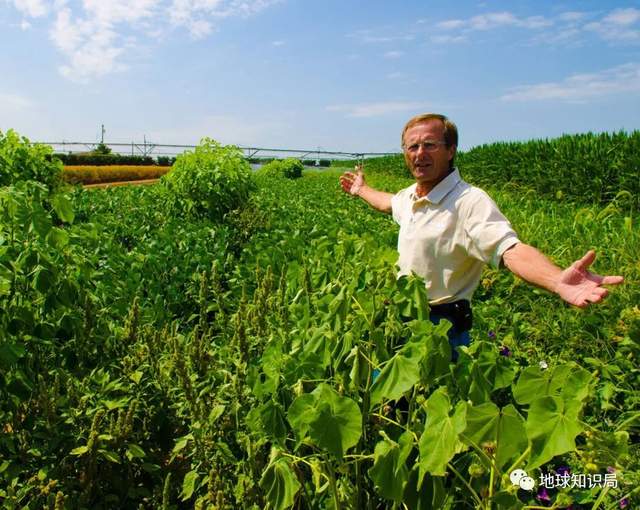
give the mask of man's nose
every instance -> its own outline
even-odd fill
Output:
[[[417,155],[420,157],[423,157],[428,154],[428,152],[425,147],[425,144],[422,144],[422,143],[418,145]]]

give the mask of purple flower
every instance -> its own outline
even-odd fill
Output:
[[[488,333],[488,337],[491,339],[495,339],[496,335],[494,331],[489,331]]]
[[[500,355],[508,357],[511,356],[511,352],[509,348],[506,346],[502,346],[500,349],[499,353]]]
[[[570,468],[566,466],[561,466],[556,469],[556,473],[562,476],[570,475],[571,473]]]
[[[616,471],[615,467],[611,466],[608,466],[606,469],[606,470],[609,474],[613,474],[617,472]]]
[[[622,509],[627,508],[629,504],[629,499],[627,498],[622,498],[619,503],[619,507]]]
[[[536,496],[539,501],[546,502],[550,502],[551,498],[548,493],[545,487],[541,487],[538,492]]]

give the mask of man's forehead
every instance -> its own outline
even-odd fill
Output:
[[[422,121],[408,128],[405,134],[405,139],[420,137],[424,134],[438,137],[442,137],[444,133],[444,125],[439,119],[431,119],[424,121]]]

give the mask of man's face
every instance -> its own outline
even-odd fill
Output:
[[[447,147],[444,142],[444,124],[439,119],[432,119],[417,124],[409,128],[404,134],[404,155],[407,165],[417,182],[431,189],[449,174],[449,161],[455,156],[456,146]]]

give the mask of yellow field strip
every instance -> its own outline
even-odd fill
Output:
[[[110,182],[106,182],[94,184],[89,184],[83,185],[83,189],[101,188],[105,188],[118,186],[133,185],[146,185],[153,184],[159,182],[159,179],[144,179],[140,180],[126,181]]]
[[[154,179],[156,180],[169,171],[171,167],[122,165],[96,166],[82,165],[84,166],[65,166],[63,173],[63,180],[72,184],[82,184],[87,185],[120,182],[128,182]]]

